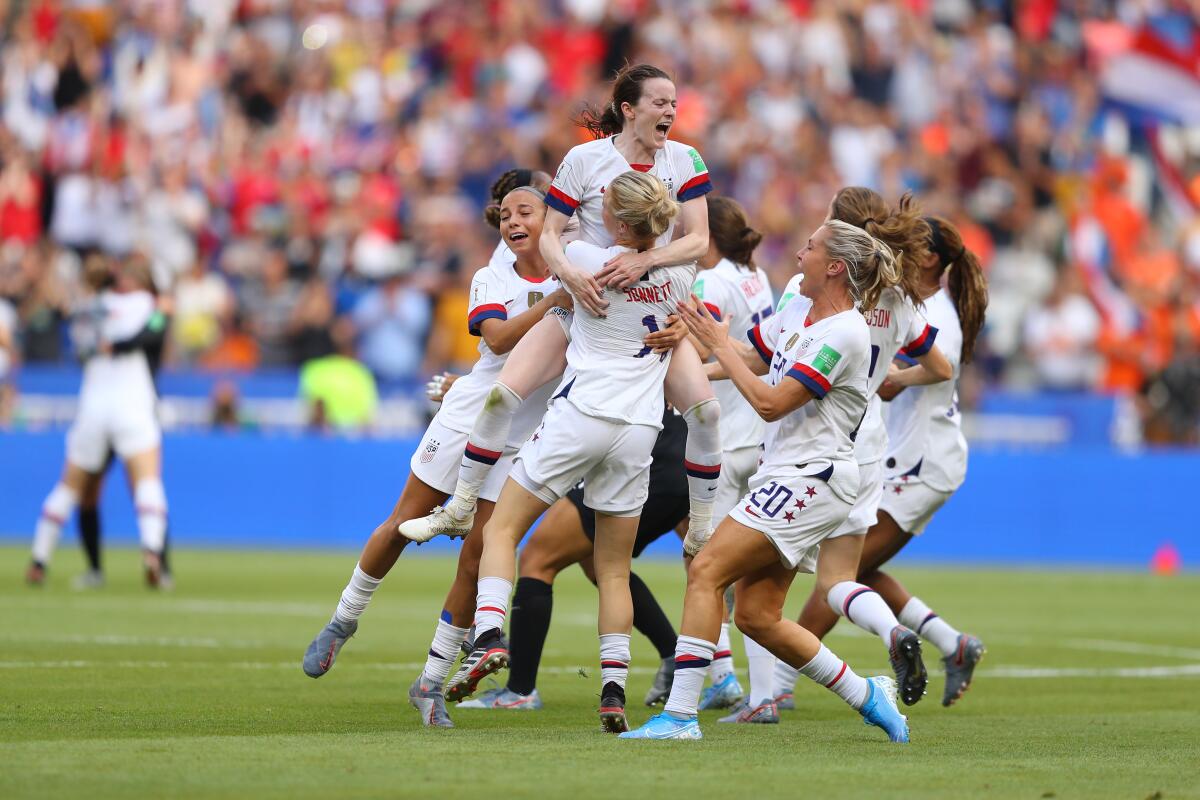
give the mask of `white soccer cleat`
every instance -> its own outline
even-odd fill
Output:
[[[468,512],[465,517],[459,517],[443,506],[436,506],[428,516],[406,521],[399,526],[399,532],[409,540],[420,543],[429,541],[438,536],[445,536],[462,538],[466,537],[473,527],[474,511]]]
[[[711,526],[703,527],[694,527],[689,524],[689,529],[683,541],[683,549],[686,556],[695,557],[707,543],[711,537],[713,532]]]

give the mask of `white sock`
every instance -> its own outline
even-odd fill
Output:
[[[363,612],[370,601],[373,594],[379,586],[382,579],[373,578],[362,570],[357,564],[349,582],[343,591],[333,618],[338,621],[344,623],[356,622]]]
[[[714,397],[696,404],[682,414],[689,430],[685,446],[685,467],[688,478],[690,509],[690,524],[700,529],[711,530],[713,509],[721,469],[722,453],[719,430],[721,411],[719,403]]]
[[[822,645],[817,655],[808,663],[801,667],[798,671],[837,694],[853,708],[860,709],[866,701],[869,691],[866,679],[859,676],[844,662],[826,647]]]
[[[754,708],[774,698],[775,694],[773,690],[773,677],[776,661],[776,656],[749,636],[743,636],[743,641],[746,652],[749,674],[749,690],[748,699],[749,707]]]
[[[160,478],[152,477],[139,480],[134,488],[134,496],[141,546],[145,549],[160,555],[164,548],[167,523],[167,500],[164,487]]]
[[[476,611],[474,620],[476,640],[486,631],[491,630],[502,631],[513,587],[510,581],[497,577],[479,577],[478,582]]]
[[[443,610],[439,619],[422,676],[424,682],[429,685],[442,686],[457,658],[461,645],[469,633],[469,628],[459,628],[451,624],[452,617],[449,611]]]
[[[935,613],[922,601],[914,595],[903,608],[899,617],[901,623],[932,643],[946,656],[952,655],[957,649],[960,632],[951,626]]]
[[[39,519],[36,525],[32,551],[32,559],[42,565],[48,564],[61,533],[63,526],[78,504],[78,495],[74,490],[62,483],[57,483],[44,501]]]
[[[827,601],[833,610],[859,627],[876,634],[886,646],[891,647],[891,633],[900,623],[882,598],[873,590],[862,584],[851,581],[843,581],[833,586],[827,596]]]
[[[734,666],[732,656],[729,633],[730,623],[723,623],[709,670],[710,681],[715,684],[723,680],[726,676],[734,671]]]
[[[675,658],[675,670],[671,693],[663,710],[682,717],[695,717],[698,713],[698,704],[708,667],[716,647],[715,643],[692,637],[681,635],[678,639]]]
[[[459,476],[454,494],[447,506],[453,515],[463,517],[474,509],[479,493],[491,470],[503,453],[509,433],[513,416],[522,401],[521,397],[503,383],[496,382],[491,389],[470,433],[460,466]]]
[[[795,690],[795,684],[801,671],[781,660],[777,659],[775,665],[772,683],[774,696],[778,697],[783,694],[793,694]]]
[[[630,658],[630,641],[632,637],[628,634],[609,633],[599,635],[600,645],[601,680],[602,688],[610,682],[615,682],[624,690],[626,683]]]

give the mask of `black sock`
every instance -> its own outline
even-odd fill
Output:
[[[534,690],[542,652],[550,624],[553,602],[553,585],[533,578],[521,577],[517,582],[511,606],[510,619],[510,662],[507,689],[523,695],[529,695]]]
[[[170,532],[169,527],[164,532],[164,538],[163,549],[160,558],[161,569],[164,574],[170,574],[170,568],[168,558],[169,554]]]
[[[673,657],[677,642],[677,635],[672,625],[648,586],[636,574],[630,572],[630,590],[633,603],[634,625],[637,630],[649,639],[659,653],[660,658]]]
[[[97,572],[101,570],[100,539],[101,535],[98,508],[81,508],[78,512],[78,518],[80,537],[90,569]]]

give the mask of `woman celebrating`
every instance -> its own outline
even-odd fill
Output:
[[[839,695],[869,723],[885,730],[892,741],[908,741],[908,728],[893,699],[895,684],[889,677],[861,678],[798,623],[782,619],[783,604],[799,563],[845,522],[856,498],[859,479],[852,436],[866,408],[871,339],[863,314],[874,309],[884,289],[899,279],[891,249],[856,227],[832,220],[817,230],[798,254],[802,296],[753,330],[754,350],[738,348],[702,305],[680,308],[695,335],[715,355],[718,363],[709,367],[710,378],[729,378],[767,425],[761,466],[750,481],[752,491],[740,500],[690,566],[674,683],[665,711],[621,738],[702,739],[696,715],[704,674],[715,652],[725,589],[735,582],[735,620],[738,628],[779,657]]]
[[[477,597],[474,646],[445,691],[447,700],[460,700],[473,692],[481,678],[507,665],[509,654],[501,635],[513,587],[517,545],[535,520],[580,481],[584,480],[584,502],[596,512],[594,563],[600,602],[598,621],[602,686],[600,716],[605,730],[627,731],[624,712],[633,612],[629,583],[630,563],[642,509],[647,497],[653,446],[660,430],[670,353],[656,354],[643,344],[644,330],[657,328],[688,294],[693,273],[691,264],[659,270],[623,289],[611,285],[605,292],[613,307],[607,317],[575,314],[567,354],[568,372],[553,397],[540,428],[522,448],[491,519],[484,529]],[[678,205],[659,178],[630,170],[611,180],[604,199],[602,216],[615,245],[606,249],[577,240],[566,247],[569,257],[596,272],[617,255],[651,249],[678,212]]]

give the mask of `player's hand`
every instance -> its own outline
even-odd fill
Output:
[[[878,395],[883,402],[888,402],[893,399],[906,388],[890,380],[885,379],[877,391]]]
[[[446,394],[454,383],[460,376],[448,372],[444,372],[439,375],[434,375],[427,384],[426,389],[426,395],[433,402],[442,402]]]
[[[559,288],[552,293],[548,297],[551,307],[555,307],[562,308],[566,310],[573,310],[573,299],[570,293],[565,288]]]
[[[606,316],[605,311],[609,304],[604,297],[603,290],[594,276],[576,267],[569,265],[558,275],[560,281],[573,297],[577,301],[590,313],[599,317]]]
[[[681,343],[687,336],[689,332],[689,328],[678,315],[668,315],[667,320],[667,327],[648,334],[644,339],[644,344],[652,349],[653,353],[658,354],[671,351]]]
[[[690,302],[685,301],[679,304],[680,315],[689,328],[692,335],[709,351],[714,351],[728,342],[729,321],[717,322],[700,299],[693,294]]]
[[[653,267],[652,258],[648,250],[640,253],[634,252],[628,252],[620,254],[606,263],[602,269],[595,275],[601,286],[608,287],[622,288],[632,285],[642,278]]]

